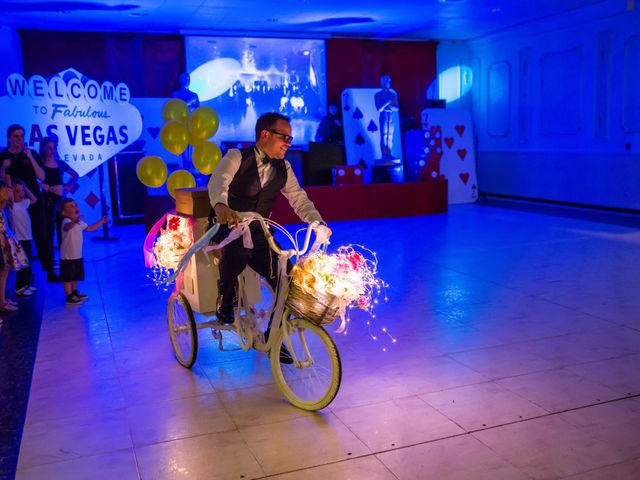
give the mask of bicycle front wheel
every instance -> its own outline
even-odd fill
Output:
[[[319,410],[330,404],[337,394],[341,381],[342,368],[338,350],[332,338],[324,329],[303,318],[296,318],[286,321],[277,333],[277,338],[274,339],[275,345],[271,350],[270,357],[272,371],[277,385],[288,401],[295,406],[305,410],[314,411]],[[290,364],[281,362],[281,357],[285,358],[289,357],[294,361]]]

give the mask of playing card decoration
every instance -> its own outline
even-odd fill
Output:
[[[477,200],[478,193],[475,169],[475,158],[473,144],[473,134],[470,115],[466,110],[448,109],[425,109],[421,114],[422,130],[411,130],[405,133],[406,151],[406,176],[408,180],[419,181],[428,180],[441,175],[448,179],[448,192],[450,204],[473,202]]]
[[[343,112],[348,112],[352,109],[351,108],[349,104],[349,94],[343,92],[342,97]]]
[[[386,154],[384,163],[381,148],[381,129],[379,123],[380,114],[375,105],[375,94],[379,92],[379,88],[369,89],[348,89],[342,92],[342,110],[344,122],[345,149],[348,165],[357,165],[361,162],[372,167],[381,164],[389,164],[388,156],[402,168],[403,164],[402,157],[402,150],[399,115],[397,111],[392,112],[390,120],[395,128],[386,130],[392,133],[392,139],[388,144],[392,146],[391,151]],[[371,183],[372,168],[364,168],[364,183]]]
[[[451,149],[454,142],[454,138],[452,137],[447,137],[444,139],[445,143],[449,149]]]

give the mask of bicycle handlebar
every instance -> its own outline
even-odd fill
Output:
[[[315,221],[308,224],[306,231],[303,247],[299,250],[297,244],[294,240],[294,249],[281,249],[276,243],[273,236],[269,230],[267,222],[286,234],[293,240],[289,233],[281,226],[275,222],[267,219],[255,212],[238,212],[241,219],[241,224],[249,224],[254,221],[258,221],[264,232],[269,245],[278,255],[286,254],[288,259],[294,256],[301,256],[308,250],[310,242],[311,234],[320,224],[320,222]]]

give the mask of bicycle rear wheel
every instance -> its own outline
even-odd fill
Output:
[[[179,363],[186,368],[191,368],[195,362],[198,349],[198,339],[196,326],[194,316],[191,308],[187,300],[183,294],[177,293],[170,296],[168,303],[167,317],[169,334],[176,358]]]
[[[271,349],[270,358],[272,370],[276,383],[283,394],[291,404],[302,409],[312,411],[320,410],[330,404],[337,394],[341,381],[342,371],[340,357],[334,341],[324,329],[303,318],[296,318],[286,321],[274,340],[275,346]],[[293,360],[293,364],[285,364],[280,361],[283,344],[287,347]]]

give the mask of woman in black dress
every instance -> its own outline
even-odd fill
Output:
[[[74,170],[69,167],[67,163],[59,160],[57,149],[57,143],[53,138],[45,137],[40,143],[40,154],[41,162],[44,172],[44,178],[41,184],[44,195],[45,216],[46,230],[46,239],[49,245],[53,248],[54,232],[57,232],[57,241],[59,246],[61,242],[61,226],[62,218],[59,213],[57,208],[59,200],[68,192],[72,190],[74,185],[78,179],[78,175]],[[63,173],[67,173],[71,176],[71,180],[65,185],[63,182]]]

